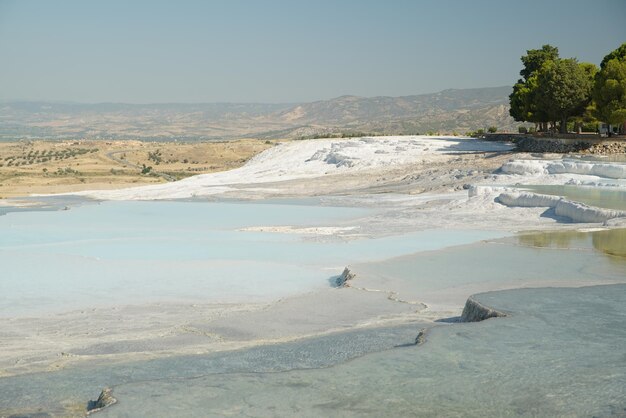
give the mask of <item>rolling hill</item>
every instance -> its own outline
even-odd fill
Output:
[[[508,114],[508,97],[511,87],[502,87],[467,89],[449,89],[437,93],[397,97],[368,97],[346,96],[308,103],[284,104],[219,103],[199,104],[121,104],[113,103],[91,104],[43,102],[0,102],[0,139],[9,140],[31,138],[58,139],[81,139],[204,140],[231,139],[244,137],[269,138],[298,138],[345,134],[413,134],[430,132],[459,133],[495,125],[501,130],[516,129],[517,124]]]

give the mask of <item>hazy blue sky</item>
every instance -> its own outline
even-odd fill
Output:
[[[559,47],[561,55],[599,64],[603,56],[626,41],[626,0],[559,0],[517,1],[495,0],[353,1],[343,0],[271,1],[126,1],[63,1],[0,0],[0,100],[20,99],[101,102],[292,102],[325,99],[347,94],[367,96],[384,95],[396,96],[433,92],[444,89],[512,85],[518,77],[521,55],[548,42]]]

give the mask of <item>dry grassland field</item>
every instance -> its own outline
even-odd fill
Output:
[[[109,141],[94,140],[90,141],[32,141],[0,142],[0,199],[37,194],[61,193],[93,189],[109,189],[173,181],[194,175],[232,169],[242,165],[253,156],[274,145],[277,141],[264,141],[247,139],[238,141],[182,143],[174,142]]]

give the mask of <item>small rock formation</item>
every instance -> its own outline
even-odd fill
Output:
[[[356,276],[355,273],[351,272],[348,267],[345,267],[342,273],[336,280],[336,286],[339,287],[348,287],[350,286],[349,281],[351,281]]]
[[[626,153],[626,144],[622,141],[615,141],[613,142],[607,142],[593,145],[592,147],[588,149],[588,152],[592,154],[611,154]]]
[[[104,388],[96,401],[90,400],[87,405],[87,414],[92,414],[90,413],[96,412],[104,408],[116,403],[117,401],[112,395],[112,388]]]
[[[415,345],[421,345],[426,342],[426,335],[427,329],[421,329],[418,334],[415,340]]]
[[[467,300],[461,316],[461,322],[477,322],[485,320],[490,318],[497,317],[504,317],[508,316],[504,313],[490,308],[483,305],[471,297],[470,296]]]

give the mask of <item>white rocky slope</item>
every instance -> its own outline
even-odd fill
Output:
[[[626,164],[597,162],[562,160],[515,160],[506,163],[500,168],[501,175],[497,177],[497,182],[511,184],[544,184],[575,185],[626,188]],[[574,222],[591,223],[605,222],[611,219],[626,217],[626,211],[601,208],[591,206],[566,199],[562,197],[522,191],[509,188],[487,187],[478,186],[470,189],[470,195],[489,195],[495,197],[496,201],[509,207],[544,208],[553,208],[555,215],[567,218]]]
[[[447,154],[493,151],[509,151],[512,147],[506,144],[473,140],[465,138],[447,137],[393,136],[395,137],[367,137],[351,139],[322,139],[282,143],[254,157],[245,166],[231,171],[194,176],[177,182],[117,190],[89,191],[77,193],[89,197],[107,200],[147,200],[184,198],[213,195],[244,188],[248,185],[253,185],[258,189],[261,184],[315,178],[336,174],[366,173],[371,171],[397,168],[399,166],[431,160],[435,157]]]
[[[591,223],[605,222],[611,219],[626,217],[626,211],[600,208],[590,206],[577,202],[572,201],[558,196],[552,196],[534,193],[522,192],[504,192],[497,196],[496,201],[507,206],[516,207],[540,207],[553,208],[556,215],[568,218],[574,222]]]
[[[195,176],[178,182],[116,190],[80,192],[84,196],[107,200],[148,200],[199,197],[235,192],[234,196],[240,196],[247,191],[261,197],[276,194],[288,195],[326,194],[334,192],[355,196],[374,192],[377,196],[368,206],[386,206],[396,213],[388,212],[381,220],[381,229],[403,228],[409,225],[420,228],[436,227],[473,227],[514,230],[526,227],[538,228],[554,222],[546,218],[538,219],[544,208],[553,208],[557,216],[566,217],[575,222],[595,223],[625,216],[625,212],[591,207],[556,196],[547,196],[494,185],[537,184],[566,184],[626,187],[626,164],[560,160],[517,159],[494,165],[507,155],[493,159],[470,154],[511,150],[512,145],[453,137],[392,136],[345,139],[321,139],[283,143],[256,156],[243,167],[230,171]],[[389,201],[389,191],[405,193],[401,203]],[[458,191],[472,184],[468,194]],[[377,182],[394,178],[378,188]],[[376,228],[374,219],[371,228]],[[492,172],[499,167],[498,174]]]
[[[501,171],[506,174],[514,174],[526,176],[531,175],[555,175],[559,174],[570,175],[582,175],[613,179],[626,179],[626,165],[614,163],[604,163],[580,161],[554,160],[515,160],[503,165]]]

